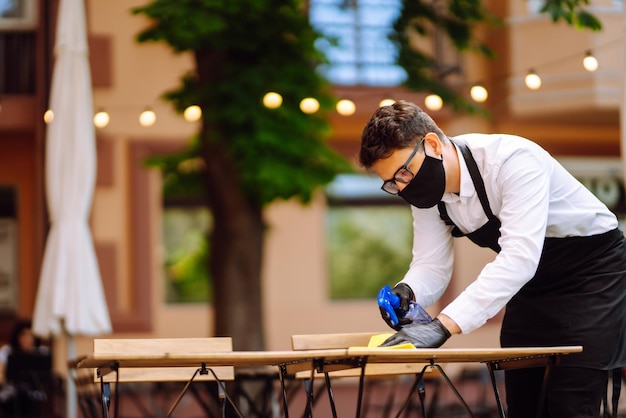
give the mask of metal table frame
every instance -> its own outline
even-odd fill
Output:
[[[361,368],[356,416],[360,416],[366,363],[390,364],[395,363],[424,363],[424,367],[418,375],[410,394],[417,389],[419,394],[424,372],[429,368],[436,368],[455,392],[473,418],[473,414],[440,365],[447,363],[484,363],[488,368],[499,413],[502,418],[506,417],[496,383],[494,371],[528,367],[547,367],[540,399],[543,400],[551,366],[558,363],[560,356],[583,351],[581,346],[553,347],[466,349],[447,348],[431,349],[407,349],[359,348],[286,351],[239,351],[199,354],[195,353],[186,353],[150,355],[136,355],[125,353],[92,354],[76,361],[76,368],[96,368],[101,387],[103,417],[108,417],[111,398],[110,386],[103,378],[111,373],[116,373],[115,384],[120,384],[118,370],[127,367],[198,367],[170,410],[170,415],[197,375],[212,373],[211,367],[224,366],[278,366],[284,417],[289,418],[285,381],[287,375],[298,371],[311,370],[314,377],[314,371],[324,374],[325,381],[330,400],[333,417],[337,417],[333,399],[330,372],[351,368]],[[223,382],[217,379],[220,399],[223,400],[223,411],[226,400],[240,414],[234,402],[228,396]],[[307,391],[310,417],[312,414],[313,389],[311,384]],[[538,411],[540,415],[542,402],[539,403]],[[115,418],[119,407],[115,407]],[[424,400],[420,392],[420,400]]]

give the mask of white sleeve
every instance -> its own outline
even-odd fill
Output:
[[[506,304],[535,274],[540,258],[545,240],[549,206],[550,192],[551,164],[543,153],[534,153],[528,149],[520,149],[503,161],[491,184],[486,187],[496,191],[502,202],[501,210],[495,214],[501,222],[500,252],[495,259],[484,267],[475,281],[442,311],[459,325],[463,333],[468,333],[481,326],[490,318],[497,314]]]
[[[441,220],[437,206],[427,209],[419,209],[412,206],[414,238],[413,236],[412,261],[409,269],[402,281],[410,286],[414,293],[417,301],[422,307],[428,307],[439,299],[449,284],[451,276],[453,263],[453,245],[451,231],[452,226],[448,226]]]

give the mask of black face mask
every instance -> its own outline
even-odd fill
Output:
[[[414,177],[398,194],[400,196],[410,204],[419,208],[429,208],[435,206],[441,199],[445,191],[446,180],[445,179],[445,171],[443,165],[443,159],[431,157],[425,154],[425,158],[419,170]]]

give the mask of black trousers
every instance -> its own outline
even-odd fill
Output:
[[[609,371],[596,369],[566,366],[552,366],[546,394],[541,411],[541,415],[537,415],[540,391],[545,371],[544,367],[510,370],[505,371],[505,381],[508,418],[530,418],[534,417],[549,418],[598,418],[600,414],[600,407],[608,382]]]

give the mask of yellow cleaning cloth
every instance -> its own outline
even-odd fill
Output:
[[[380,347],[381,344],[388,338],[394,334],[389,333],[384,334],[377,334],[370,337],[367,348],[393,349],[415,349],[412,343],[404,343],[392,346],[386,347]],[[356,348],[366,348],[364,347],[353,347]]]

